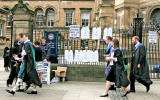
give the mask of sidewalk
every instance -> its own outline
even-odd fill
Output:
[[[9,94],[4,90],[9,88],[6,87],[6,81],[8,77],[9,73],[10,72],[6,72],[2,71],[4,70],[2,66],[0,66],[1,71],[0,72],[0,100],[159,100],[160,98],[160,80],[154,80],[154,82],[152,86],[151,85],[151,89],[148,94],[144,91],[146,91],[145,87],[138,83],[136,83],[136,93],[132,93],[127,96],[129,97],[122,98],[121,95],[123,95],[123,91],[120,89],[119,89],[116,91],[110,91],[109,93],[109,97],[103,98],[98,97],[104,93],[105,85],[105,83],[101,82],[70,82],[53,84],[48,86],[49,85],[43,85],[43,88],[38,88],[38,95],[28,95],[25,93],[17,93],[13,96]]]

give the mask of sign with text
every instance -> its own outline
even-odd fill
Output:
[[[50,51],[51,49],[50,53],[51,55],[49,56],[53,56],[56,57],[58,53],[58,31],[45,31],[44,34],[45,32],[46,41],[49,45],[50,47]]]
[[[157,43],[157,32],[155,31],[149,31],[149,44],[152,44],[153,45]]]
[[[71,25],[70,28],[70,32],[69,36],[71,40],[78,40],[80,37],[80,25]]]

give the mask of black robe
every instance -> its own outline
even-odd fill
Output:
[[[140,47],[139,45],[139,49],[138,47],[134,52],[134,55],[132,59],[131,69],[131,73],[133,73],[133,76],[134,74],[136,80],[144,81],[144,82],[148,84],[152,84],[152,81],[150,80],[149,71],[149,66],[147,62],[146,55],[147,57],[145,48],[142,44]],[[140,68],[137,67],[138,64],[140,64]]]
[[[24,67],[25,71],[24,69],[24,81],[27,81],[27,84],[29,80],[30,84],[33,83],[36,85],[41,87],[42,85],[39,78],[38,74],[36,70],[35,54],[34,48],[33,47],[31,43],[32,42],[26,42],[28,43],[24,43],[24,49],[26,53],[26,54],[23,59]]]
[[[124,60],[122,52],[120,49],[116,49],[114,52],[114,58],[117,58],[117,60],[118,61],[114,62],[115,72],[115,83],[117,87],[118,88],[123,87],[127,87],[129,85],[129,81],[127,75],[127,71],[125,69]]]

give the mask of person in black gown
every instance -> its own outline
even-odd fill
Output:
[[[13,88],[12,90],[5,90],[9,93],[13,95],[14,95],[19,86],[19,83],[22,83],[24,81],[28,83],[30,82],[32,90],[32,91],[26,93],[29,94],[37,94],[36,86],[42,87],[42,85],[39,78],[38,74],[36,70],[35,52],[32,44],[29,40],[28,38],[28,36],[29,38],[28,33],[25,33],[23,36],[24,44],[23,46],[21,56],[22,54],[22,58],[19,58],[16,54],[14,57],[15,59],[19,59],[19,61],[23,61],[22,62],[19,73],[18,74],[18,78],[16,84]]]
[[[132,39],[132,43],[135,45],[134,50],[134,54],[132,58],[131,64],[130,75],[130,81],[131,83],[130,88],[130,92],[135,92],[135,80],[136,80],[140,83],[144,85],[146,87],[146,91],[147,93],[150,89],[150,86],[152,83],[151,79],[150,81],[149,70],[149,64],[146,57],[147,56],[147,52],[145,46],[141,43],[138,41],[140,40],[138,36],[134,36]]]

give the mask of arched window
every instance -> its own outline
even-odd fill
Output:
[[[42,10],[37,10],[36,17],[36,26],[38,27],[42,27],[44,23],[43,17],[44,19],[43,12]]]
[[[49,9],[51,10],[48,10],[47,15],[47,26],[49,27],[53,27],[54,25],[54,17],[55,13],[53,9]]]

